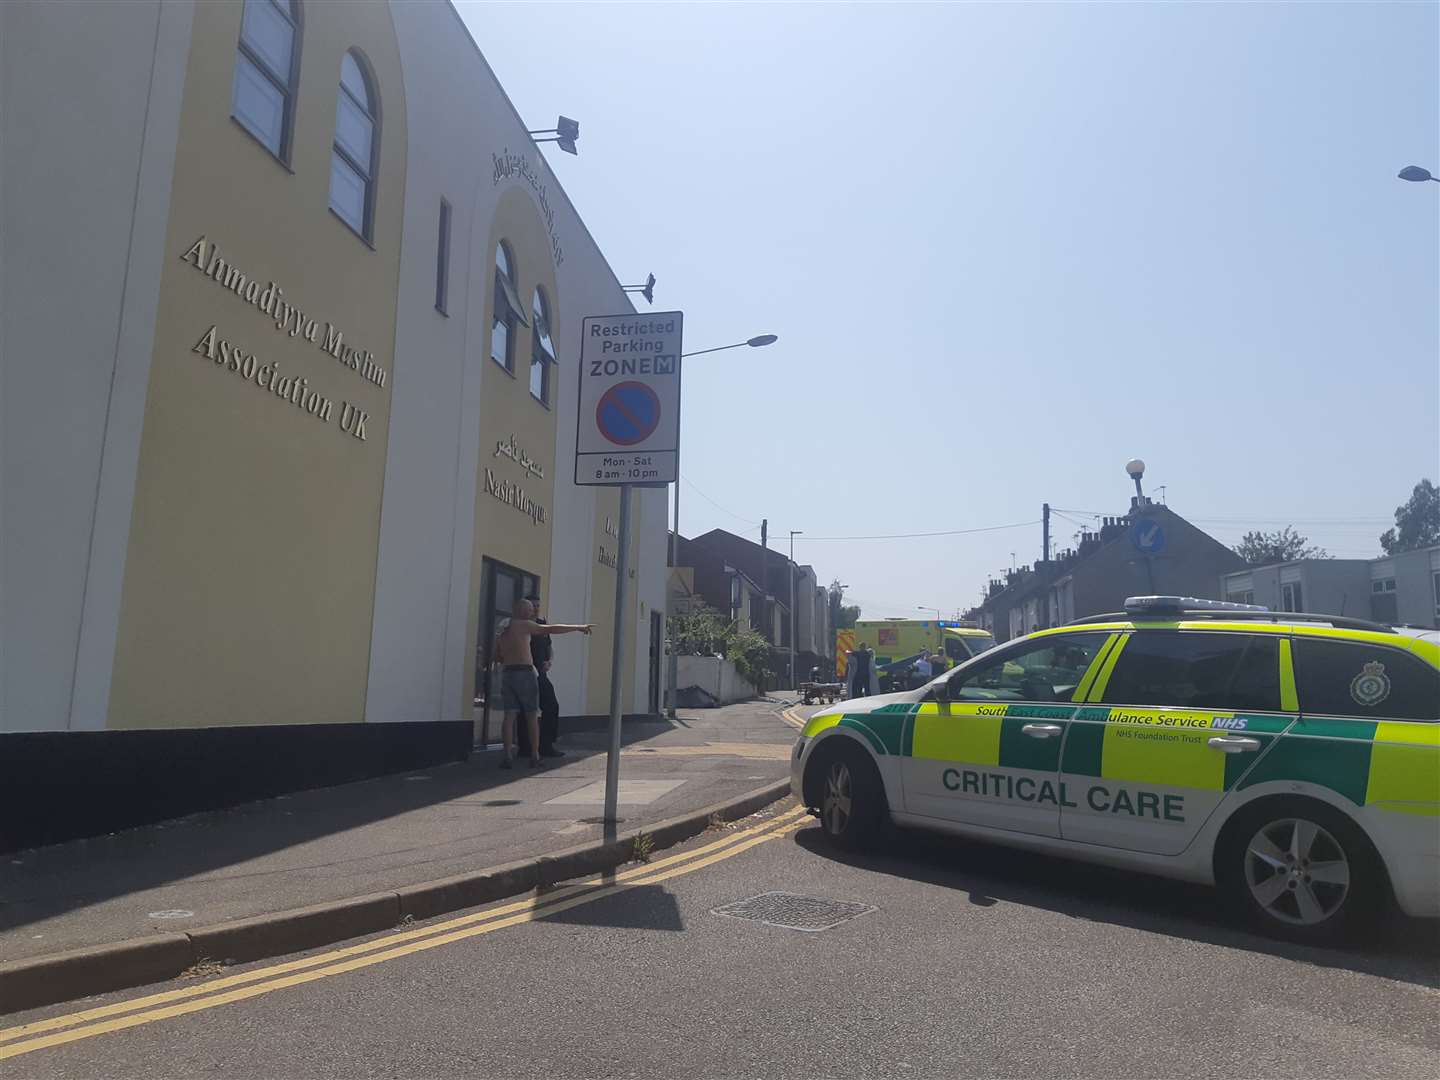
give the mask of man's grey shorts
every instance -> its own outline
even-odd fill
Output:
[[[506,666],[501,673],[502,707],[505,711],[532,713],[538,712],[539,704],[539,692],[537,671],[531,666]]]

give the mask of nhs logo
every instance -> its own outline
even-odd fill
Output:
[[[1248,721],[1244,718],[1230,717],[1216,717],[1212,719],[1212,729],[1244,730],[1247,728]]]

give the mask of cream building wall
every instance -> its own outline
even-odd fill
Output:
[[[563,714],[597,714],[607,709],[614,582],[613,555],[618,493],[573,485],[575,402],[581,319],[587,315],[634,310],[619,283],[457,15],[445,5],[393,4],[407,86],[410,148],[396,352],[428,358],[420,374],[394,389],[366,718],[375,721],[471,719],[483,560],[486,556],[539,575],[547,615],[552,621],[596,623],[592,637],[557,636],[552,674]],[[519,328],[513,379],[489,358],[496,243],[503,238],[512,249],[520,298],[527,310],[537,283],[547,290],[559,363],[548,411],[529,396],[530,329]],[[626,711],[645,709],[649,610],[664,610],[665,491],[636,491],[632,565],[637,567],[628,620]],[[441,199],[451,206],[448,310],[436,310],[436,246]],[[547,513],[543,525],[486,491],[485,469],[503,481],[518,483]],[[546,471],[543,481],[495,451],[497,441],[511,439]]]
[[[284,164],[229,117],[242,4],[197,4],[185,87],[108,720],[109,728],[360,722],[363,718],[377,543],[392,388],[420,358],[394,356],[394,330],[407,150],[405,96],[393,26],[383,4],[305,4],[291,158]],[[330,210],[330,166],[342,57],[353,48],[367,59],[380,102],[373,241],[367,241]],[[361,368],[341,360],[348,348],[365,350]],[[243,361],[223,357],[227,340]]]
[[[47,3],[39,0],[0,3],[0,731],[58,731],[104,727],[160,281],[193,8],[186,3]]]
[[[473,677],[479,559],[488,554],[539,573],[552,619],[597,622],[593,639],[558,638],[555,677],[566,714],[605,711],[614,572],[604,558],[618,493],[573,485],[574,397],[581,317],[632,309],[626,295],[449,4],[304,2],[292,161],[285,167],[229,117],[241,3],[178,0],[57,4],[14,0],[0,9],[0,731],[466,720]],[[373,245],[364,243],[328,209],[328,169],[341,55],[362,48],[380,91],[380,155]],[[486,369],[495,230],[515,243],[524,302],[539,281],[550,290],[560,362],[553,410],[525,410],[529,333],[518,343],[516,380]],[[650,611],[664,609],[665,492],[635,492],[632,610],[627,620],[627,709],[646,707]],[[383,388],[343,366],[303,333],[293,338],[212,275],[217,250],[226,267],[278,288],[324,333],[332,325],[385,371]],[[548,511],[543,527],[485,492],[484,469],[514,464],[493,456],[495,440],[513,435],[546,470],[534,496]],[[299,379],[330,403],[324,419],[279,399],[219,358],[220,345]],[[442,196],[452,207],[448,316],[434,310],[437,217]],[[336,417],[349,403],[368,413],[365,441],[343,433]]]

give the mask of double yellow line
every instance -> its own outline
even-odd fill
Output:
[[[688,874],[795,831],[806,822],[804,807],[795,807],[759,825],[739,830],[712,843],[605,877],[597,877],[524,900],[352,946],[211,981],[0,1030],[0,1060],[246,1000],[533,921],[634,888]]]
[[[794,707],[788,707],[779,714],[784,722],[798,730],[803,730],[806,720],[794,711]]]

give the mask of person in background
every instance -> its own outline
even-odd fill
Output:
[[[928,650],[924,650],[919,655],[913,665],[912,670],[916,679],[915,686],[922,686],[932,678],[932,665]]]
[[[533,635],[531,639],[531,652],[538,679],[539,703],[539,751],[541,756],[553,758],[564,756],[564,751],[556,748],[560,709],[555,689],[548,673],[553,661],[553,642],[548,635]],[[527,725],[521,725],[516,734],[520,756],[532,755]],[[534,623],[546,626],[546,621],[541,614],[541,599],[537,593],[524,597],[535,609]]]
[[[873,652],[867,643],[861,643],[856,649],[848,654],[847,663],[848,696],[852,699],[864,697],[874,693],[876,676]]]

